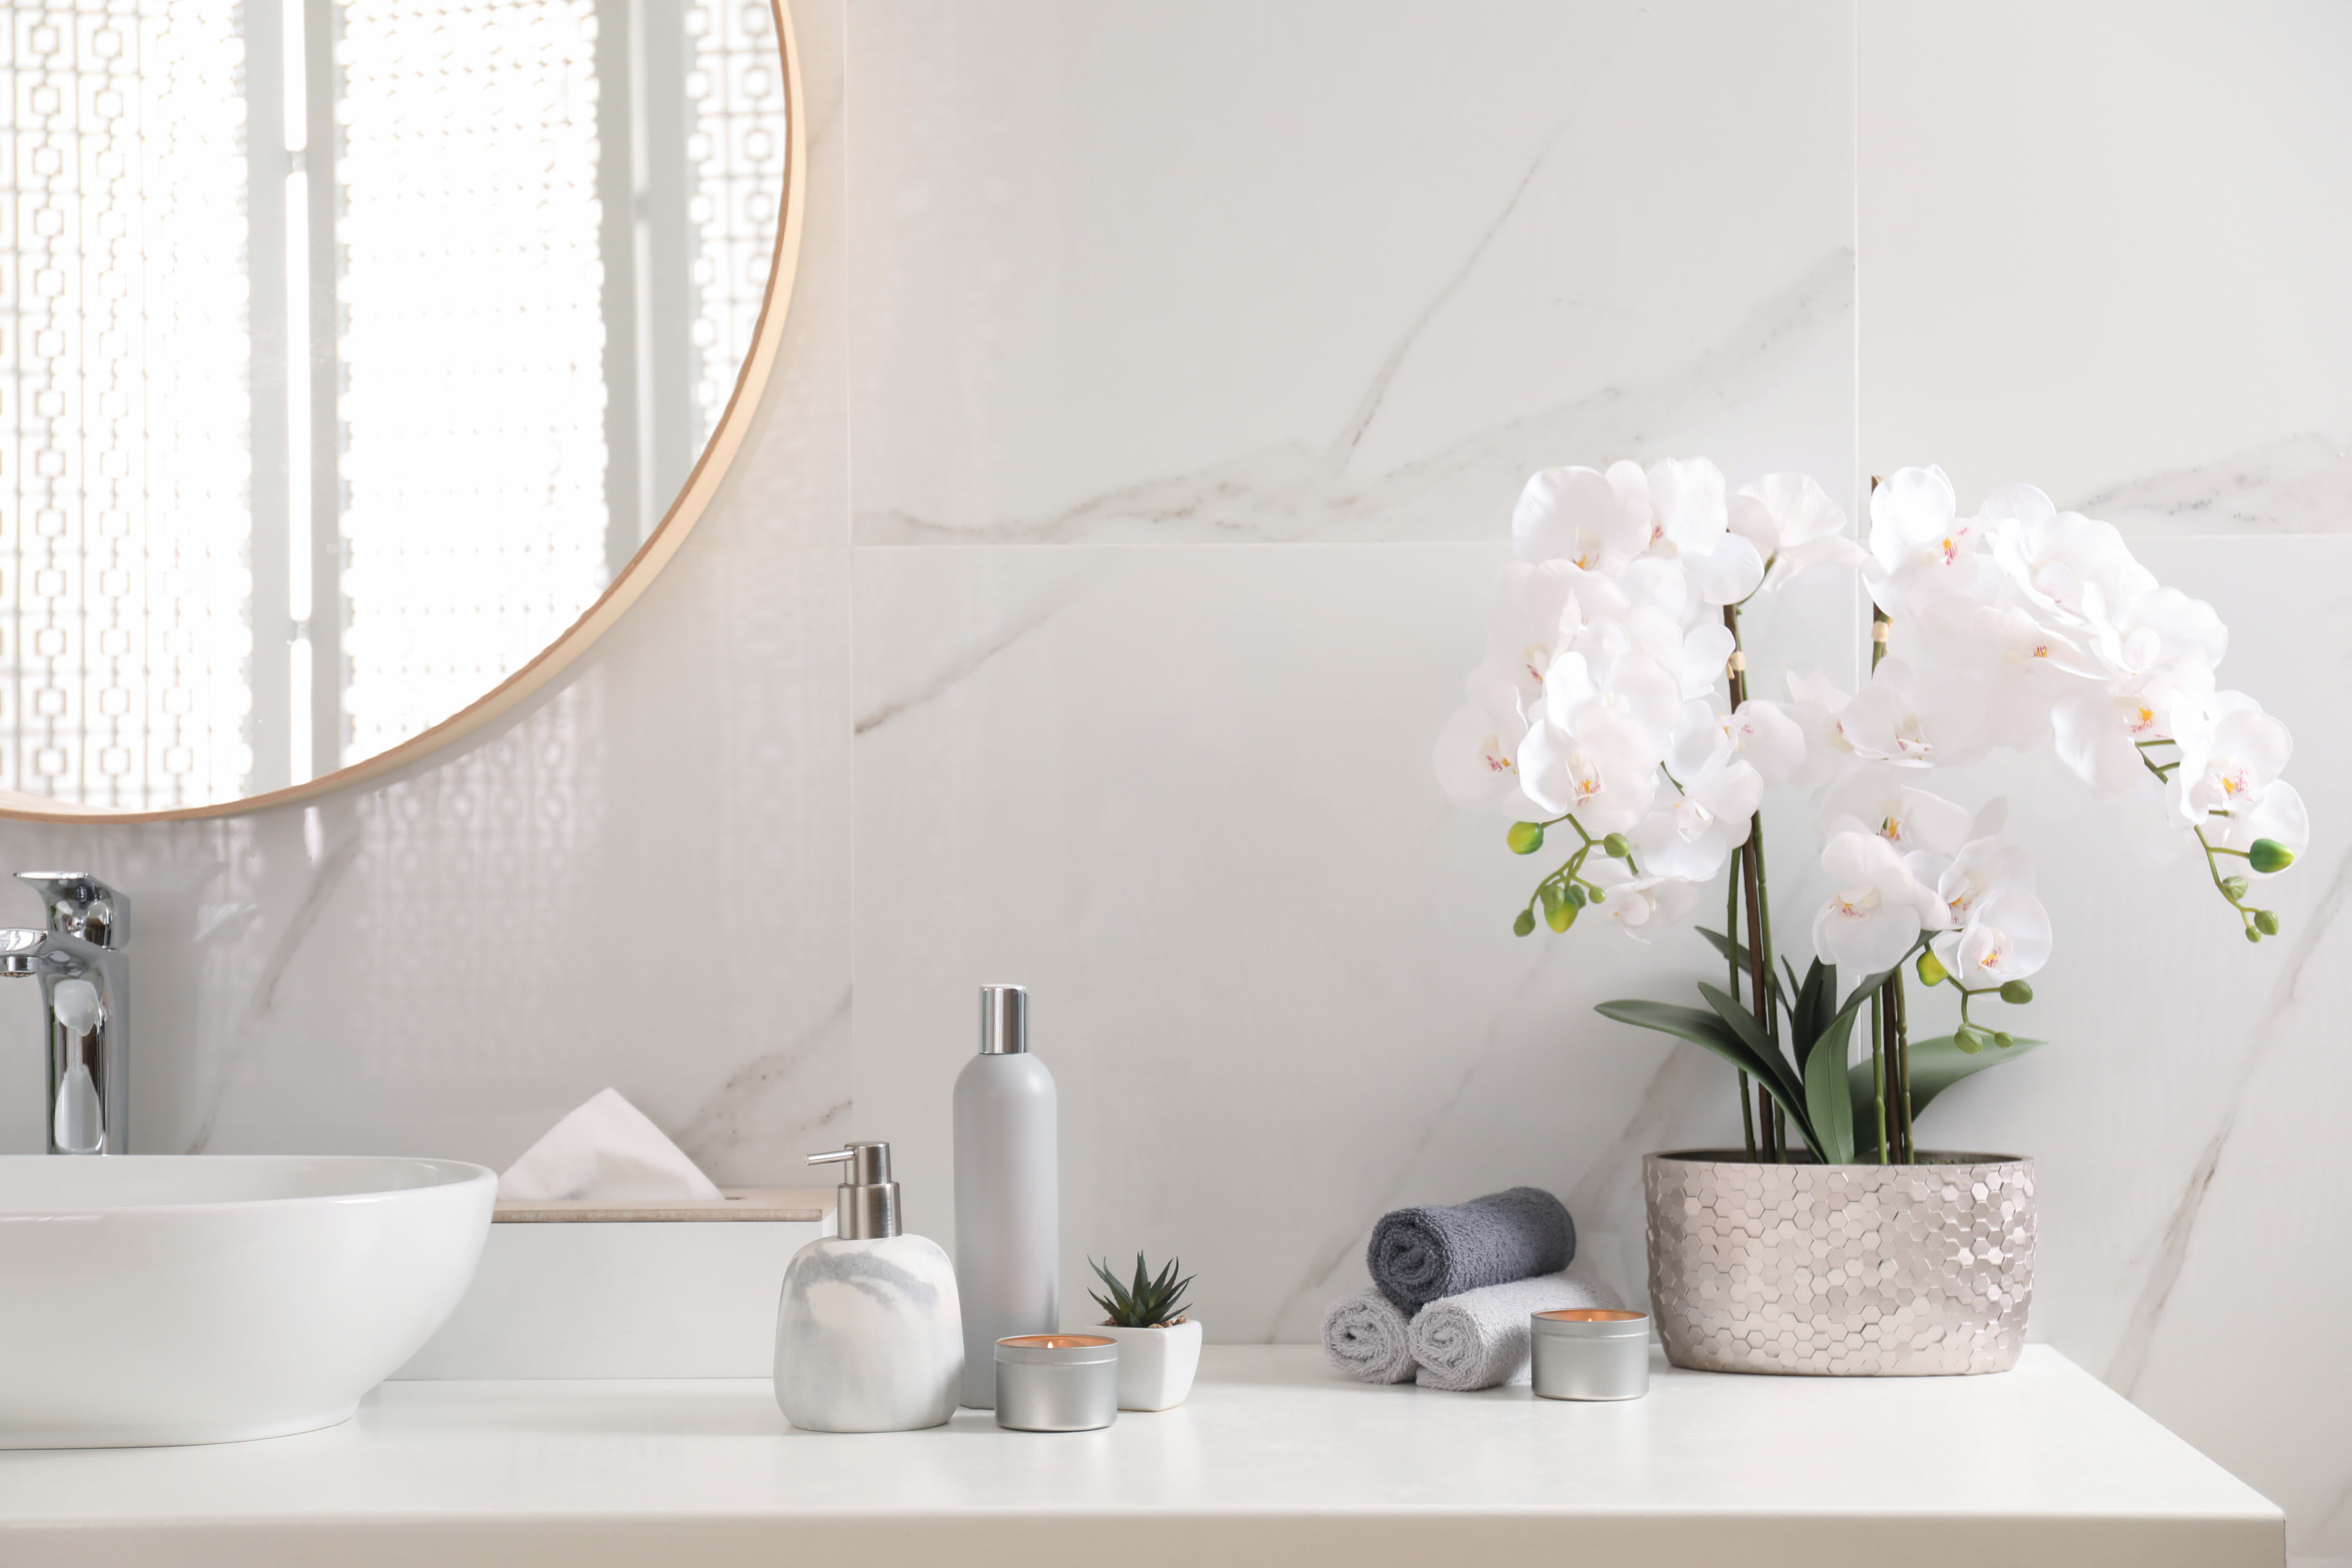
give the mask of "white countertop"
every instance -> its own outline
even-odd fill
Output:
[[[1211,1346],[1188,1405],[1084,1435],[1013,1434],[975,1411],[929,1432],[860,1436],[803,1434],[784,1425],[765,1381],[388,1383],[345,1426],[294,1437],[203,1448],[0,1452],[0,1563],[80,1564],[507,1563],[885,1564],[1208,1564],[1336,1563],[1466,1568],[1472,1552],[1529,1563],[1840,1565],[2233,1565],[2284,1563],[2280,1511],[2051,1349],[2036,1347],[2006,1376],[1889,1380],[1740,1377],[1657,1369],[1649,1398],[1617,1405],[1541,1402],[1523,1387],[1468,1395],[1357,1384],[1328,1373],[1316,1347]]]

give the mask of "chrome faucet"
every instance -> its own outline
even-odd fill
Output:
[[[129,900],[89,875],[77,872],[22,872],[17,879],[31,884],[43,899],[47,929],[0,930],[0,975],[39,978],[48,1044],[47,1152],[52,1154],[120,1154],[128,1152],[128,972],[125,947],[129,925]]]

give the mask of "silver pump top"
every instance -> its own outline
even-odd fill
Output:
[[[889,1145],[887,1142],[854,1141],[838,1151],[807,1156],[809,1165],[835,1163],[845,1163],[845,1180],[836,1189],[837,1236],[843,1239],[880,1239],[901,1235],[900,1187],[890,1176]]]
[[[981,1054],[1022,1054],[1027,1052],[1027,994],[1024,986],[1014,984],[988,984],[981,986]]]

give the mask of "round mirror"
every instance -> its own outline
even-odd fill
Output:
[[[787,16],[768,0],[181,0],[135,10],[16,9],[5,74],[13,113],[0,242],[0,812],[50,816],[185,816],[293,798],[395,766],[484,722],[552,676],[623,609],[680,542],[731,456],[772,358],[797,241],[801,125]]]

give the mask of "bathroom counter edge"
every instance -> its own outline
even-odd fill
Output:
[[[798,1433],[782,1421],[765,1380],[394,1383],[378,1388],[345,1425],[289,1438],[200,1448],[0,1452],[0,1561],[76,1566],[149,1562],[497,1563],[527,1553],[582,1568],[691,1552],[706,1565],[813,1562],[844,1543],[896,1555],[950,1552],[961,1563],[1090,1561],[1247,1563],[1324,1559],[1416,1564],[1471,1552],[1578,1552],[1595,1561],[1846,1563],[1977,1564],[2282,1564],[2284,1521],[2275,1507],[2048,1346],[2032,1346],[2014,1373],[1979,1378],[1817,1380],[1709,1375],[1654,1364],[1651,1396],[1616,1405],[1536,1400],[1524,1386],[1465,1394],[1349,1383],[1328,1372],[1316,1346],[1207,1346],[1192,1399],[1173,1413],[1124,1415],[1104,1432],[1049,1436],[1003,1431],[973,1410],[932,1431],[855,1436]]]

